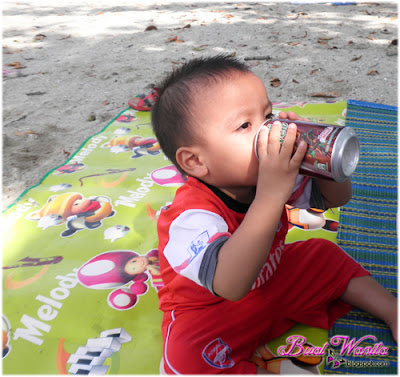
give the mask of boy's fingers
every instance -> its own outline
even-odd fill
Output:
[[[260,159],[260,155],[264,154],[267,150],[269,135],[269,130],[267,126],[262,126],[259,132],[259,133],[257,141],[257,145],[255,145],[255,147],[257,151],[257,155]]]
[[[269,133],[268,146],[268,150],[269,152],[278,153],[280,152],[281,146],[280,142],[281,136],[281,132],[282,126],[281,122],[277,121],[275,121],[272,125]]]
[[[288,115],[288,119],[291,120],[303,120],[303,118],[297,114],[291,111],[289,111]]]
[[[279,111],[278,117],[282,119],[287,119],[287,113],[282,111],[280,113]]]
[[[296,124],[292,123],[291,122],[288,126],[284,140],[282,145],[281,154],[286,157],[290,157],[291,156],[293,151],[296,138],[297,130]]]
[[[300,120],[309,120],[301,117],[297,114],[292,111],[287,112],[289,113],[284,112],[280,112],[279,114],[279,118],[293,120],[291,121]]]
[[[302,140],[297,148],[296,152],[294,153],[292,158],[291,160],[291,164],[292,164],[294,168],[298,169],[300,166],[304,158],[308,148],[308,146],[306,142]]]

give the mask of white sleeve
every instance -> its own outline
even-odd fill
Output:
[[[199,277],[199,272],[203,259],[208,247],[216,240],[221,237],[229,235],[228,231],[228,227],[224,219],[216,213],[204,210],[194,209],[196,210],[187,210],[177,217],[172,223],[169,230],[169,240],[164,250],[164,255],[174,271],[190,279],[200,285],[204,286]]]

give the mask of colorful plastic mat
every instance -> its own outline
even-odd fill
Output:
[[[346,125],[355,129],[361,144],[360,161],[352,178],[353,188],[353,196],[351,201],[341,209],[340,221],[337,242],[345,251],[371,272],[372,276],[390,291],[397,296],[397,234],[396,227],[397,205],[397,134],[398,114],[397,107],[388,106],[350,100],[347,107]],[[393,340],[390,330],[384,323],[367,313],[358,310],[354,310],[338,320],[330,332],[330,337],[339,334],[360,340],[365,337],[357,346],[371,347],[380,342],[387,348],[387,352],[377,349],[369,354],[355,354],[355,352],[340,354],[341,348],[337,348],[336,362],[326,364],[324,373],[387,374],[397,374],[397,345]]]
[[[3,374],[158,374],[162,351],[160,326],[162,315],[158,308],[157,291],[161,284],[158,263],[156,224],[159,209],[173,199],[175,191],[183,182],[182,178],[162,153],[151,129],[149,113],[127,109],[120,114],[99,133],[89,138],[65,164],[51,171],[35,186],[25,192],[2,214],[3,246]],[[323,213],[302,213],[307,221],[299,222],[294,215],[287,242],[317,237],[335,241],[339,218],[339,210],[330,210]],[[333,102],[327,103],[275,103],[275,109],[292,110],[316,122],[345,125],[346,102]],[[278,349],[288,343],[286,334],[267,345],[253,360],[262,363],[276,363],[281,373],[302,373],[306,370],[294,360],[279,357]],[[303,336],[312,346],[320,347],[321,361],[305,369],[309,372],[320,373],[326,360],[327,331],[298,325],[290,333]],[[134,270],[126,267],[134,265],[138,266]]]

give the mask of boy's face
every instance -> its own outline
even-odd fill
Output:
[[[201,155],[208,169],[208,173],[205,177],[201,177],[204,181],[221,189],[229,195],[238,200],[247,201],[250,193],[257,184],[258,172],[258,163],[254,151],[254,140],[258,129],[272,111],[272,106],[263,83],[257,76],[251,73],[233,72],[229,79],[220,79],[214,84],[209,86],[206,91],[202,90],[195,99],[194,113],[196,117],[196,122],[195,126],[203,142],[199,147]]]

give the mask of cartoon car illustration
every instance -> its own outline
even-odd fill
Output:
[[[85,199],[80,193],[72,193],[70,192],[59,195],[51,196],[43,207],[39,210],[29,214],[24,218],[34,221],[38,221],[38,226],[45,230],[49,227],[66,223],[67,229],[60,234],[63,237],[71,236],[77,231],[85,229],[95,229],[102,225],[102,220],[106,218],[114,215],[115,211],[113,210],[111,200],[105,196],[92,196]]]

